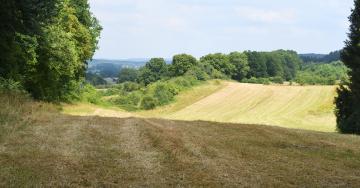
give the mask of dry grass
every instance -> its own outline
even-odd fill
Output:
[[[59,114],[52,105],[1,95],[1,127],[15,127],[21,124],[23,128],[11,130],[11,134],[3,134],[0,144],[0,187],[246,187],[360,187],[360,137],[307,131],[294,130],[268,126],[201,122],[191,122],[134,118],[116,118],[89,116],[69,116]]]
[[[336,122],[334,112],[334,106],[333,101],[336,94],[336,86],[299,86],[267,85],[245,84],[238,83],[227,82],[227,86],[221,90],[178,111],[168,114],[163,114],[157,117],[181,120],[200,120],[237,123],[274,125],[290,128],[313,130],[329,132],[334,132],[336,128]]]

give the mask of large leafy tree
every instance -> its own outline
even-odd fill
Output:
[[[196,66],[198,63],[196,58],[190,55],[186,54],[180,54],[174,56],[172,62],[172,66],[171,64],[170,70],[172,74],[172,76],[181,76],[183,75],[192,68]]]
[[[162,58],[153,58],[148,62],[147,62],[145,66],[141,68],[139,72],[140,72],[139,79],[138,81],[147,85],[151,83],[159,80],[167,76],[168,72],[168,67],[164,59]]]
[[[257,78],[268,77],[267,70],[266,60],[266,56],[265,53],[252,51],[246,51],[245,54],[246,54],[248,58],[248,62],[250,67],[250,71],[248,75],[248,77],[255,77]]]
[[[101,29],[97,21],[91,14],[87,0],[55,0],[49,1],[27,0],[16,0],[10,1],[2,0],[0,5],[1,15],[1,20],[0,31],[1,35],[0,44],[0,76],[8,79],[12,79],[18,81],[36,98],[51,101],[58,101],[69,100],[75,96],[84,78],[87,60],[91,59],[96,49],[98,39]]]
[[[215,54],[209,54],[200,58],[200,62],[205,63],[207,63],[211,65],[217,70],[226,75],[229,77],[230,77],[235,74],[236,69],[235,65],[230,63],[229,57],[225,54],[217,53]]]
[[[232,76],[233,79],[240,81],[245,78],[248,74],[250,70],[249,64],[248,63],[248,59],[245,53],[235,52],[233,52],[229,54],[229,61],[235,68],[235,70]]]
[[[130,82],[134,82],[137,81],[139,72],[137,69],[131,68],[122,68],[119,73],[118,79],[118,83]]]
[[[336,104],[337,108],[336,112],[337,120],[337,126],[339,131],[343,133],[360,134],[360,0],[355,0],[355,6],[349,19],[351,23],[350,29],[350,33],[348,35],[349,39],[346,41],[346,45],[341,54],[341,58],[345,65],[350,69],[349,74],[350,79],[349,83],[341,86],[338,90],[338,96],[336,99]]]

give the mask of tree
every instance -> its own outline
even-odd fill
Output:
[[[101,85],[105,85],[107,84],[106,80],[105,80],[100,76],[96,74],[92,73],[88,72],[90,73],[86,73],[86,82],[94,86]]]
[[[133,68],[124,68],[120,70],[118,78],[118,83],[130,82],[134,82],[137,81],[138,77],[138,70]]]
[[[140,73],[138,81],[143,83],[146,85],[159,80],[163,78],[168,75],[168,67],[164,59],[162,58],[152,58],[149,62],[145,63],[147,64],[139,70]]]
[[[173,59],[171,67],[170,66],[172,76],[181,76],[183,75],[189,70],[193,67],[197,65],[197,61],[196,58],[190,55],[184,54],[174,55]]]
[[[133,68],[124,68],[120,70],[119,75],[118,83],[131,82],[135,82],[138,78],[138,70],[137,70]]]
[[[338,90],[338,96],[335,101],[337,108],[336,112],[337,120],[337,128],[341,133],[360,134],[360,0],[355,0],[355,6],[349,19],[351,23],[350,28],[350,32],[348,35],[349,39],[345,43],[346,45],[341,54],[341,58],[345,65],[350,69],[349,73],[350,81],[346,85],[342,85]]]
[[[266,57],[266,61],[267,73],[269,77],[278,77],[276,76],[284,77],[284,62],[282,58],[278,53],[274,52],[269,52]]]
[[[147,63],[146,63],[145,67],[149,69],[151,72],[155,73],[160,76],[163,75],[167,74],[168,68],[166,63],[164,59],[162,58],[153,58]]]
[[[264,53],[248,51],[244,53],[246,54],[248,58],[248,62],[250,67],[250,71],[248,75],[248,78],[253,77],[259,78],[263,77],[268,77],[267,73],[266,58]]]
[[[232,78],[238,81],[240,81],[245,78],[248,74],[250,70],[249,64],[248,63],[248,59],[246,55],[246,54],[238,52],[233,52],[229,54],[229,61],[235,68],[235,70],[232,76]]]
[[[91,59],[97,46],[98,39],[101,29],[97,21],[91,14],[87,0],[58,0],[48,1],[26,0],[15,0],[2,2],[0,8],[4,16],[1,16],[1,22],[0,31],[1,35],[0,44],[1,57],[0,73],[3,78],[18,80],[33,97],[49,101],[60,101],[69,100],[79,94],[80,85],[84,80],[87,60]]]
[[[217,70],[229,77],[232,77],[234,74],[236,69],[235,65],[230,63],[229,58],[227,55],[219,53],[215,53],[217,54],[209,54],[200,58],[200,62],[203,63],[207,63],[211,65]]]
[[[290,51],[278,50],[277,52],[281,55],[285,64],[284,65],[284,75],[286,80],[290,80],[296,77],[296,74],[298,70],[299,70],[302,63],[302,62],[298,55],[295,51]]]

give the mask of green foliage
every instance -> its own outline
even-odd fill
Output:
[[[248,58],[245,53],[235,52],[233,52],[229,54],[229,63],[233,65],[235,68],[232,74],[232,78],[238,81],[240,81],[245,78],[248,74],[250,70],[250,67],[248,63]]]
[[[360,126],[359,122],[360,112],[360,108],[357,107],[358,104],[353,102],[354,100],[354,95],[351,91],[347,86],[342,85],[337,91],[338,92],[338,96],[335,101],[337,108],[335,111],[336,117],[337,115],[337,126],[338,130],[342,133],[353,134],[359,134],[360,132]]]
[[[303,61],[303,62],[307,63],[312,62],[322,62],[329,63],[335,61],[339,61],[341,60],[340,55],[341,55],[341,51],[339,50],[337,51],[333,51],[326,55],[322,54],[301,54],[300,57]]]
[[[21,83],[15,81],[11,79],[5,79],[0,77],[0,92],[11,92],[20,93],[24,93],[24,90],[21,84]]]
[[[208,73],[206,72],[205,67],[197,66],[195,67],[190,70],[184,75],[189,76],[195,77],[198,80],[205,81],[210,79],[210,77]]]
[[[148,110],[154,109],[157,105],[157,101],[154,97],[150,96],[146,96],[142,99],[141,104],[141,109]]]
[[[248,78],[254,77],[258,78],[263,77],[267,77],[267,70],[265,54],[260,52],[254,52],[249,51],[245,52],[248,58],[248,62],[250,67],[250,71],[247,77]]]
[[[261,84],[267,85],[270,84],[270,79],[268,78],[258,78],[252,77],[249,79],[243,79],[242,82],[246,83]]]
[[[100,76],[96,74],[90,73],[86,73],[86,82],[92,85],[97,86],[101,85],[105,85],[107,84],[106,80],[105,80]]]
[[[127,110],[132,111],[139,109],[140,101],[141,103],[142,97],[143,95],[141,91],[133,91],[135,92],[127,93],[124,95],[120,95],[116,97],[111,100],[112,103]]]
[[[192,68],[196,66],[198,63],[195,57],[185,54],[178,54],[180,55],[175,55],[173,58],[172,64],[170,67],[170,71],[172,76],[181,76],[183,75]]]
[[[0,30],[1,36],[0,43],[0,56],[1,60],[0,69],[0,76],[20,83],[34,98],[50,101],[70,101],[78,97],[80,90],[80,86],[84,79],[87,60],[91,59],[96,48],[101,28],[95,18],[91,15],[87,0],[68,0],[38,1],[32,0],[24,1],[16,0],[12,1],[2,2],[1,11],[4,15],[2,17]]]
[[[360,0],[355,0],[355,6],[349,19],[351,23],[350,28],[350,32],[348,35],[349,39],[346,41],[346,45],[341,54],[341,58],[345,65],[350,69],[349,74],[349,81],[346,85],[341,87],[338,91],[338,97],[335,102],[337,107],[336,113],[337,119],[337,126],[340,132],[345,133],[356,134],[360,134],[360,60],[360,19]]]
[[[156,85],[153,92],[153,97],[156,98],[159,103],[159,105],[164,105],[169,103],[173,100],[175,95],[178,94],[177,88],[172,85],[173,84],[160,83],[158,84],[156,84]]]
[[[138,71],[137,69],[131,68],[122,68],[120,72],[118,78],[118,83],[129,82],[133,82],[137,81],[139,72]]]
[[[209,54],[200,58],[200,62],[204,64],[209,64],[213,66],[214,68],[222,73],[227,76],[230,77],[233,75],[236,70],[236,68],[234,64],[231,64],[228,56],[224,54],[218,53],[214,54]]]
[[[121,89],[126,92],[130,92],[135,91],[141,89],[141,85],[137,83],[133,82],[126,82],[121,85],[119,86],[122,87]]]
[[[338,61],[337,62],[333,62],[328,64],[327,63],[323,64],[315,63],[308,63],[304,65],[301,71],[298,71],[297,75],[294,81],[302,85],[308,85],[306,84],[315,85],[335,85],[337,82],[346,80],[348,79],[347,75],[348,69],[344,65],[342,62]]]
[[[272,83],[283,84],[284,83],[284,79],[280,76],[276,76],[278,77],[271,77],[269,78]]]
[[[176,77],[168,80],[160,80],[156,82],[150,84],[146,86],[137,83],[131,82],[127,82],[120,84],[116,85],[102,93],[103,96],[112,96],[110,102],[123,108],[127,110],[147,110],[152,109],[156,107],[168,104],[174,100],[175,96],[179,94],[182,91],[192,87],[200,82],[196,77],[190,76],[184,76],[180,77]]]
[[[152,58],[149,62],[145,63],[147,64],[139,70],[140,74],[139,72],[138,82],[142,83],[146,85],[157,81],[160,80],[166,76],[167,76],[168,72],[168,67],[166,64],[165,60],[162,58]]]
[[[299,70],[302,63],[297,53],[293,51],[278,50],[271,52],[253,52],[249,51],[245,52],[248,58],[248,62],[250,67],[250,71],[247,77],[265,78],[281,76],[284,79],[289,81],[295,77],[298,70]]]
[[[79,99],[80,101],[84,102],[88,102],[94,104],[101,104],[104,102],[101,99],[102,95],[91,85],[89,84],[85,84],[82,88],[80,92]]]

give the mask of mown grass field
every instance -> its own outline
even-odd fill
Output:
[[[192,122],[169,120],[88,116],[72,116],[60,114],[56,106],[43,103],[38,103],[12,95],[1,95],[0,100],[1,105],[0,112],[0,187],[246,187],[360,187],[360,137],[356,136],[296,130],[269,126],[221,123],[196,121]]]
[[[134,117],[161,118],[173,120],[184,120],[191,121],[198,120],[231,123],[260,124],[289,128],[311,130],[326,132],[336,132],[336,119],[334,113],[335,106],[333,102],[336,95],[336,86],[301,86],[279,85],[270,85],[248,84],[224,81],[211,81],[195,87],[182,93],[176,97],[176,101],[169,105],[156,108],[155,110],[135,112],[130,113],[117,108],[105,108],[92,105],[81,104],[64,106],[64,113],[74,115],[96,115],[104,117]]]
[[[333,103],[336,92],[336,86],[302,86],[245,84],[232,82],[222,82],[222,87],[205,97],[193,99],[193,93],[183,93],[174,105],[183,107],[175,109],[170,106],[170,110],[158,110],[142,113],[147,117],[154,117],[181,120],[200,120],[220,122],[255,124],[271,125],[289,128],[313,130],[319,131],[332,132],[336,131],[336,119],[334,113],[335,107]]]

